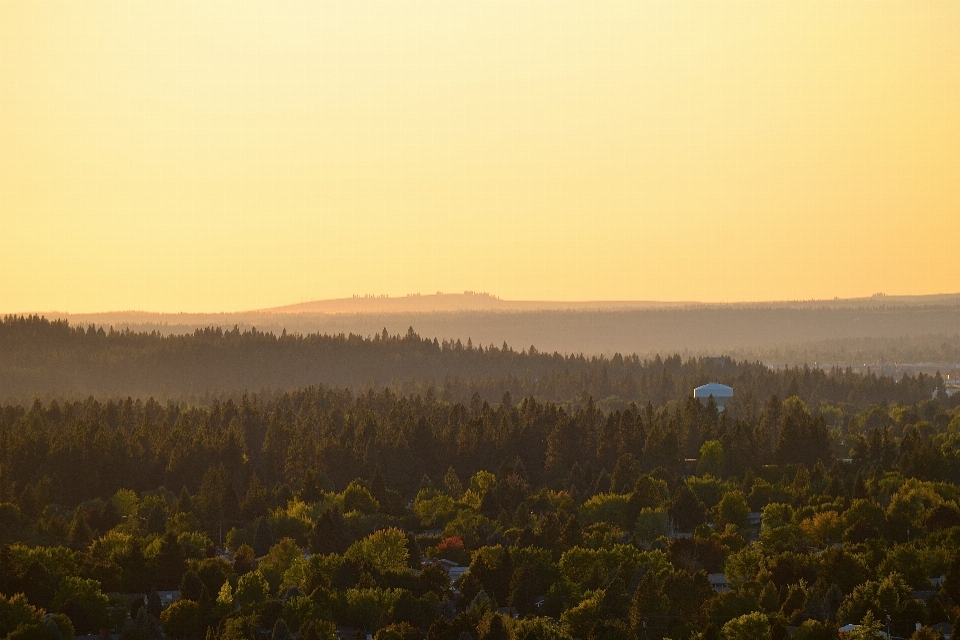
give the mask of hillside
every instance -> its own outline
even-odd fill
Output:
[[[8,318],[0,323],[0,398],[28,398],[46,394],[58,397],[114,396],[167,397],[202,396],[209,393],[293,389],[316,385],[367,390],[388,386],[405,392],[422,392],[429,387],[450,400],[467,401],[475,394],[495,402],[506,392],[518,397],[531,395],[565,403],[586,394],[618,404],[655,400],[660,403],[686,396],[692,388],[711,380],[737,385],[741,397],[765,398],[771,394],[795,395],[802,385],[810,384],[808,400],[864,404],[886,400],[917,401],[929,396],[933,389],[930,377],[917,376],[916,385],[897,382],[899,377],[865,378],[849,371],[830,384],[815,381],[807,368],[803,382],[796,380],[799,370],[776,373],[756,361],[735,362],[729,358],[689,359],[682,376],[680,356],[646,359],[635,356],[591,357],[545,353],[532,346],[521,351],[504,344],[498,347],[421,337],[410,327],[405,334],[378,333],[369,338],[356,335],[295,334],[206,328],[187,335],[177,335],[71,327],[66,322],[32,318]]]
[[[466,291],[461,294],[438,293],[425,295],[415,294],[402,297],[374,296],[356,296],[351,298],[320,300],[259,310],[262,314],[393,314],[484,311],[521,312],[555,310],[607,310],[642,309],[676,307],[691,304],[685,302],[628,301],[527,301],[505,300],[491,294]]]
[[[540,351],[588,355],[638,354],[651,357],[657,354],[681,353],[688,356],[729,354],[776,364],[825,363],[843,365],[925,363],[946,373],[960,364],[960,303],[957,296],[891,298],[756,305],[688,305],[675,307],[512,310],[402,311],[407,308],[431,309],[430,304],[449,301],[447,297],[422,296],[425,300],[397,299],[394,311],[372,311],[394,304],[390,299],[362,299],[311,303],[275,310],[229,314],[157,314],[129,312],[76,315],[46,314],[49,319],[63,319],[75,326],[92,325],[171,335],[192,334],[197,328],[256,329],[261,332],[372,336],[386,329],[389,334],[404,334],[411,327],[424,338],[498,345],[505,343],[518,350],[534,345]],[[492,306],[509,304],[491,296],[449,296],[450,305],[462,299]],[[322,308],[344,312],[309,312],[296,309]],[[346,312],[363,307],[370,311]]]

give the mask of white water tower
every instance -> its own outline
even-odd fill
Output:
[[[721,412],[727,403],[733,398],[734,393],[731,387],[721,384],[712,382],[701,386],[694,389],[694,397],[706,405],[709,397],[713,397],[715,404]]]

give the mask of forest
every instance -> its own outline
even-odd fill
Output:
[[[476,392],[489,402],[497,402],[506,390],[517,398],[531,396],[561,404],[586,393],[605,406],[623,409],[631,402],[658,406],[686,394],[694,387],[712,380],[738,387],[738,403],[753,404],[756,412],[771,394],[783,398],[801,392],[813,402],[854,403],[905,402],[929,395],[942,383],[937,376],[864,378],[847,368],[822,370],[801,365],[774,376],[757,359],[736,362],[728,357],[700,357],[683,360],[677,355],[642,358],[637,355],[590,356],[542,352],[536,346],[480,345],[470,339],[442,340],[420,337],[411,326],[402,334],[389,335],[385,329],[368,337],[352,334],[274,334],[255,330],[204,328],[182,335],[76,326],[44,318],[7,316],[0,324],[0,398],[28,404],[36,397],[107,398],[134,396],[208,403],[210,395],[237,395],[247,391],[294,390],[316,385],[356,389],[377,389],[387,386],[399,394],[422,393],[429,387],[443,400],[467,402]]]
[[[82,328],[36,318],[7,319],[0,326],[0,447],[0,638],[58,640],[84,634],[113,634],[126,640],[277,640],[375,637],[379,640],[652,640],[828,640],[894,637],[933,640],[960,620],[960,395],[948,396],[940,375],[885,377],[837,368],[776,368],[725,358],[567,356],[420,338],[417,334],[360,336],[285,335],[206,329],[184,337]],[[736,395],[723,411],[692,398],[692,389],[710,380],[731,385]],[[35,390],[44,379],[71,385]],[[142,391],[165,386],[167,396]]]
[[[228,314],[157,314],[126,312],[58,316],[76,326],[92,325],[167,335],[190,335],[197,329],[238,326],[243,333],[254,327],[264,332],[372,336],[386,328],[389,334],[404,334],[411,325],[424,338],[472,338],[474,345],[507,344],[519,350],[534,344],[540,351],[593,355],[635,354],[651,358],[658,354],[681,353],[684,357],[722,355],[781,364],[830,363],[843,366],[866,362],[939,363],[944,374],[951,368],[960,369],[960,295],[903,297],[884,296],[865,299],[710,305],[690,303],[646,303],[643,308],[617,307],[609,303],[603,308],[548,308],[525,305],[522,310],[468,309],[441,311],[426,305],[421,312],[391,310],[389,306],[365,312],[316,313],[317,306],[308,303],[279,314],[278,310]],[[394,302],[417,301],[415,296]]]

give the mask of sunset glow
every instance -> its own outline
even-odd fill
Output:
[[[511,300],[778,300],[960,291],[957,252],[960,217],[960,2],[719,2],[448,1],[316,2],[0,2],[0,313],[57,310],[233,311],[355,295],[487,291]]]

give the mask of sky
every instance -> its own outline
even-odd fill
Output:
[[[517,300],[689,300],[724,302],[960,292],[960,2],[880,0],[642,1],[485,0],[296,2],[112,1],[0,1],[0,313],[47,311],[237,311],[354,295],[482,291]]]

